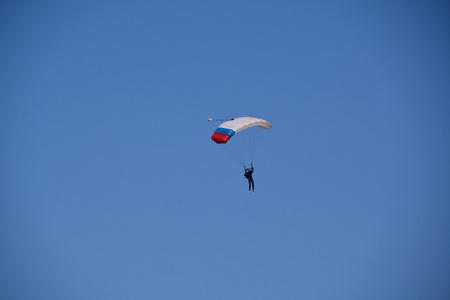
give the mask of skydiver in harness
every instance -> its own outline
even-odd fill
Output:
[[[254,187],[254,182],[252,176],[252,174],[254,170],[253,164],[251,164],[251,168],[245,168],[245,166],[244,165],[245,171],[245,172],[244,176],[248,179],[249,185],[249,194],[251,194],[251,191],[255,192]]]

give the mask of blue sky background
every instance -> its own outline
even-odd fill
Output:
[[[4,1],[0,5],[0,118],[1,234],[0,297],[4,299],[417,299],[450,299],[450,4],[446,1]],[[218,124],[207,122],[207,118],[226,118],[252,115],[268,120],[273,126],[255,162],[256,194],[249,195],[241,167],[209,139]]]

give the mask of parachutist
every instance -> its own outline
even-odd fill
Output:
[[[251,163],[251,168],[247,168],[246,167],[244,176],[248,179],[249,185],[249,193],[251,193],[252,189],[254,193],[255,192],[254,187],[254,182],[252,176],[252,172],[253,174],[254,168],[252,164]]]

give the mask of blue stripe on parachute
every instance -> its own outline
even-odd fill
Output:
[[[227,135],[231,137],[232,136],[235,134],[235,131],[230,129],[224,128],[218,127],[220,128],[217,128],[215,132],[218,133]]]

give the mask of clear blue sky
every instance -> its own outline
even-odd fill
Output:
[[[226,299],[409,299],[450,299],[450,3],[446,1],[2,1],[0,5],[0,226],[1,230],[0,299]],[[251,115],[268,120],[273,126],[255,163],[256,194],[249,195],[241,166],[233,161],[209,139],[218,124],[207,122],[207,118],[225,118]]]

